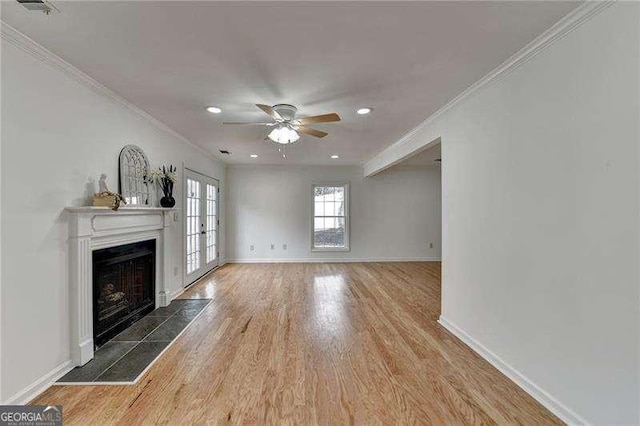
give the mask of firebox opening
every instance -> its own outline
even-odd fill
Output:
[[[148,313],[155,309],[155,280],[156,240],[145,241],[97,250],[93,252],[93,319],[94,341],[96,348],[102,345]]]

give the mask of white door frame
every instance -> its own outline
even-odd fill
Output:
[[[181,260],[183,267],[183,288],[186,288],[197,281],[211,271],[219,266],[220,262],[219,232],[220,222],[219,218],[220,202],[220,185],[219,180],[190,168],[183,165],[183,199],[182,206],[183,210],[182,231],[182,243]],[[188,177],[200,178],[205,181],[200,194],[206,187],[206,180],[213,181],[217,191],[216,200],[216,227],[215,231],[216,247],[216,259],[208,264],[206,262],[206,244],[203,244],[201,238],[201,245],[204,249],[201,254],[202,270],[195,275],[191,275],[187,273],[186,255],[187,245],[187,201],[188,199],[187,188]],[[206,211],[206,207],[202,206],[201,211]],[[203,216],[200,221],[204,221]]]

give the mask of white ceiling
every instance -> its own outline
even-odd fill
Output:
[[[217,155],[220,148],[233,152],[224,160],[233,163],[329,164],[361,164],[380,152],[576,7],[579,2],[541,1],[485,2],[240,2],[226,3],[204,2],[132,1],[56,2],[63,13],[47,16],[39,12],[29,12],[13,1],[2,1],[2,19],[186,137]],[[314,126],[330,133],[324,140],[306,136],[287,151],[287,160],[281,158],[270,143],[263,141],[267,129],[258,127],[221,127],[221,121],[261,121],[266,117],[254,104],[293,103],[303,116],[337,111],[342,122]],[[203,110],[208,104],[223,108],[223,114],[213,115]],[[358,116],[355,109],[370,105],[375,111],[367,116]],[[339,160],[328,159],[333,153],[341,155]],[[260,154],[258,159],[248,158],[251,153]]]

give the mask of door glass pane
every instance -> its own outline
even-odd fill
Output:
[[[209,263],[216,259],[217,254],[216,247],[217,209],[216,211],[217,195],[217,190],[215,186],[208,184],[206,186],[206,263]]]
[[[201,267],[201,259],[200,226],[201,222],[200,205],[200,182],[196,180],[187,179],[187,214],[186,221],[187,225],[186,264],[186,269],[188,275]]]

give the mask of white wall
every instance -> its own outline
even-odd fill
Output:
[[[1,386],[3,374],[2,372],[3,368],[3,358],[2,354],[3,350],[2,333],[2,325],[3,311],[2,307],[4,303],[2,295],[2,263],[3,259],[2,254],[2,246],[1,241],[3,241],[2,228],[3,230],[2,209],[2,174],[1,170],[2,158],[2,139],[0,135],[0,401],[5,401],[2,397]],[[1,81],[2,77],[1,56],[0,59],[0,100],[2,97],[2,86]],[[4,108],[4,103],[0,102],[0,133],[2,127],[1,112]]]
[[[620,2],[606,8],[491,85],[482,88],[414,134],[404,145],[422,146],[441,136],[443,165],[443,321],[495,363],[523,376],[512,375],[566,419],[603,424],[638,424],[640,362],[639,186],[640,4]]]
[[[361,167],[237,166],[228,166],[227,171],[227,241],[228,259],[237,261],[298,260],[348,260],[439,259],[441,234],[440,167],[416,167],[391,169],[373,178],[363,178]],[[311,253],[310,249],[311,189],[312,182],[327,182],[350,181],[351,216],[350,252]],[[276,245],[274,250],[269,249],[271,244]],[[434,248],[429,248],[429,243],[434,243]],[[283,244],[287,244],[287,250],[283,250]],[[249,250],[251,245],[255,247],[254,251]]]
[[[165,164],[186,165],[224,181],[223,166],[129,109],[100,94],[3,40],[2,47],[2,151],[1,159],[2,223],[2,372],[0,400],[6,401],[69,360],[69,309],[67,275],[67,219],[64,212],[66,206],[85,205],[91,189],[86,188],[89,178],[98,179],[100,173],[107,173],[110,187],[117,190],[118,153],[125,144],[135,143],[146,151],[152,166]],[[174,265],[179,273],[172,278],[173,291],[179,291],[182,283],[182,223],[174,223],[171,231]],[[182,184],[176,186],[177,207],[181,206]]]

